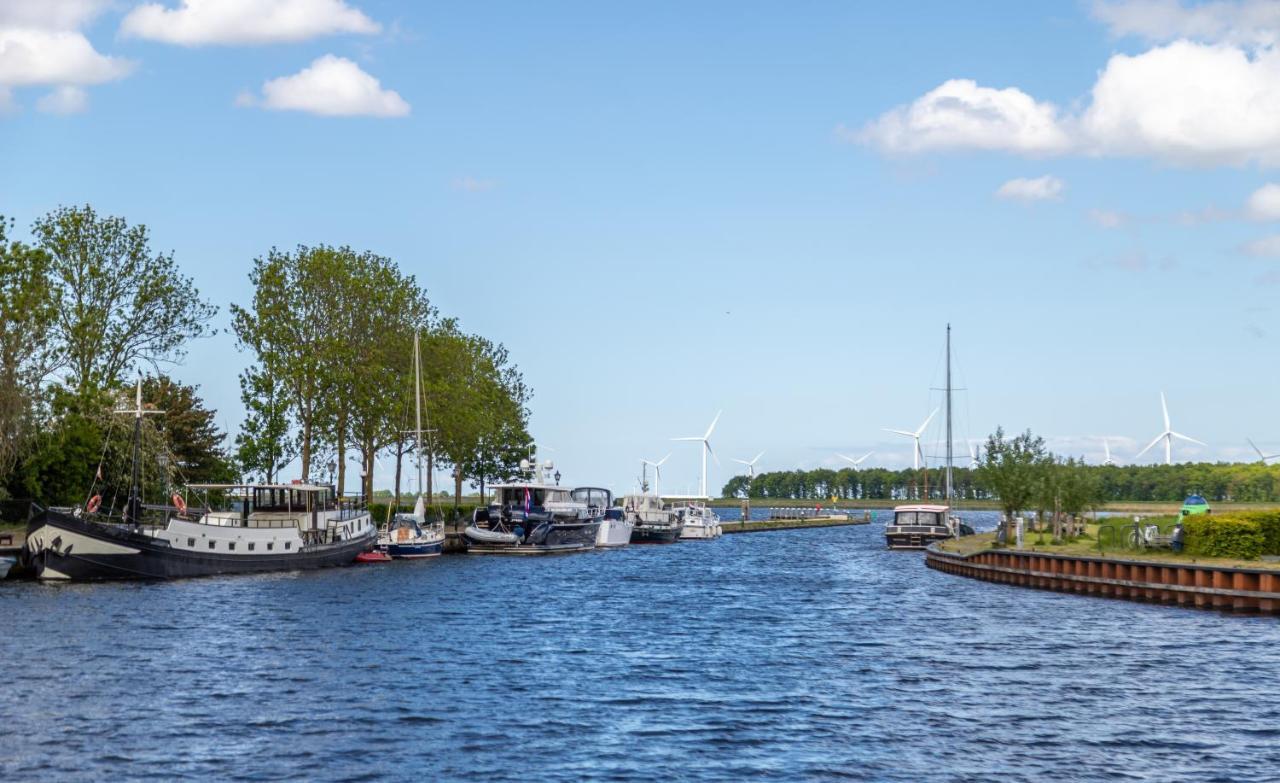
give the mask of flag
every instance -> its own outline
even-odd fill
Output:
[[[96,481],[102,481],[103,479],[102,467],[100,463],[97,468],[96,475]]]
[[[526,514],[530,513],[531,505],[531,495],[530,490],[526,487],[524,491],[524,509]]]

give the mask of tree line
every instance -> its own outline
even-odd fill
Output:
[[[1068,474],[1083,476],[1090,485],[1096,485],[1097,501],[1180,501],[1191,493],[1202,494],[1212,502],[1280,502],[1280,466],[1259,463],[1186,463],[1170,465],[1088,465],[1080,458],[1066,458],[1049,453],[1040,439],[1032,436],[1020,445],[1030,452],[1025,461],[1035,464],[1059,464]],[[722,497],[806,499],[878,500],[939,499],[943,498],[943,471],[937,467],[926,470],[873,468],[817,469],[758,473],[754,478],[735,476],[723,486]],[[1004,446],[991,443],[994,437],[1001,445],[1015,441],[1000,431],[988,439],[982,462],[976,468],[965,459],[965,465],[953,467],[954,494],[957,499],[992,501],[1000,497],[1000,488],[989,469],[984,472],[987,459],[1004,454]],[[1019,479],[1023,483],[1034,483],[1032,478]]]
[[[170,253],[153,251],[148,228],[83,206],[59,208],[33,222],[30,243],[14,238],[14,221],[0,216],[0,499],[32,499],[47,505],[79,505],[94,491],[110,502],[127,480],[131,423],[116,411],[133,405],[133,382],[143,371],[143,401],[165,415],[144,417],[143,472],[149,493],[180,484],[255,479],[280,482],[289,464],[300,463],[287,477],[344,484],[347,454],[359,458],[362,492],[371,495],[373,470],[384,456],[396,467],[397,493],[401,465],[420,448],[435,467],[454,469],[456,498],[464,480],[482,481],[511,476],[531,450],[527,427],[530,392],[504,346],[462,330],[455,319],[440,316],[415,278],[402,272],[393,260],[370,252],[323,245],[271,251],[253,261],[251,300],[230,306],[233,334],[251,361],[238,377],[247,415],[231,445],[196,388],[172,377],[163,369],[180,366],[191,341],[212,335],[218,307],[203,297]],[[413,436],[413,335],[421,340],[425,435],[421,444]]]

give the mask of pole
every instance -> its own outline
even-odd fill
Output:
[[[952,467],[953,463],[952,397],[951,362],[951,328],[948,322],[946,334],[946,470],[944,501],[946,505],[950,506],[953,489]]]
[[[138,378],[136,389],[135,425],[133,439],[130,497],[128,503],[128,511],[129,523],[136,526],[140,523],[141,501],[139,496],[140,492],[141,473],[140,447],[142,411],[141,394],[141,377]]]
[[[417,443],[416,460],[419,497],[422,497],[422,482],[423,478],[421,454],[423,449],[422,440],[421,417],[420,369],[419,348],[419,332],[415,327],[414,342],[415,406],[415,423]]]

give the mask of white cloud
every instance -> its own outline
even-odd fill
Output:
[[[1110,210],[1092,209],[1087,212],[1089,220],[1102,228],[1113,229],[1121,227],[1129,223],[1131,219],[1129,215],[1116,211]]]
[[[1247,201],[1246,210],[1249,217],[1259,221],[1271,221],[1280,220],[1280,185],[1268,183],[1254,192]]]
[[[483,179],[470,176],[455,178],[451,183],[453,188],[462,191],[472,193],[485,192],[491,190],[496,187],[496,183],[490,179]]]
[[[1016,178],[1003,183],[994,194],[999,198],[1026,201],[1034,201],[1055,200],[1060,198],[1065,186],[1062,180],[1056,177],[1047,175],[1036,178]]]
[[[378,80],[362,70],[352,61],[327,53],[314,61],[299,73],[270,80],[263,84],[261,99],[243,94],[236,99],[238,105],[257,105],[267,109],[300,111],[327,116],[354,116],[399,117],[409,115],[411,107],[396,91],[382,88]]]
[[[146,3],[132,10],[122,21],[120,32],[124,35],[189,46],[212,44],[261,44],[279,42],[294,42],[337,33],[376,34],[382,29],[380,25],[342,0],[182,0],[178,8],[170,8],[158,3]]]
[[[0,84],[0,116],[17,113],[21,109],[14,100],[11,89]]]
[[[980,86],[971,80],[953,78],[908,105],[897,107],[866,126],[859,132],[844,134],[850,138],[872,144],[887,152],[906,153],[934,150],[968,148],[1014,151],[1024,153],[1048,153],[1062,151],[1070,142],[1059,123],[1057,109],[1051,104],[1038,102],[1017,88],[995,89]]]
[[[110,0],[3,0],[0,4],[0,26],[7,27],[34,28],[49,30],[62,30],[77,29],[91,20],[109,5]]]
[[[35,28],[0,28],[0,85],[20,86],[37,85],[96,84],[123,78],[134,68],[130,61],[99,54],[81,33],[69,30],[47,30]]]
[[[1273,235],[1260,238],[1247,243],[1241,247],[1241,251],[1248,255],[1259,257],[1275,257],[1280,256],[1280,235]]]
[[[1134,36],[1157,42],[1166,42],[1181,39],[1254,45],[1270,45],[1276,42],[1280,31],[1280,5],[1272,0],[1218,0],[1186,7],[1178,0],[1120,0],[1109,2],[1098,0],[1093,7],[1094,16],[1106,24],[1113,35]]]
[[[951,80],[907,106],[892,109],[851,137],[891,153],[949,149],[1001,150],[1025,154],[1075,153],[1114,156],[1147,156],[1182,164],[1200,165],[1257,163],[1266,166],[1280,164],[1280,50],[1267,48],[1252,54],[1231,45],[1179,41],[1136,55],[1115,55],[1109,60],[1093,86],[1090,104],[1081,113],[1061,117],[1051,103],[1039,102],[1017,89],[992,90],[964,80]]]
[[[72,85],[63,85],[55,89],[38,100],[36,106],[39,111],[55,114],[71,114],[84,112],[87,108],[88,102],[87,94],[83,88]]]
[[[1197,164],[1238,164],[1254,161],[1267,165],[1280,162],[1280,52],[1265,49],[1251,58],[1243,50],[1227,45],[1210,45],[1179,41],[1135,56],[1113,55],[1093,88],[1091,104],[1081,119],[1082,145],[1101,154],[1148,155],[1177,162]]]

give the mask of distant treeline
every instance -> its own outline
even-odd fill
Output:
[[[1186,463],[1171,465],[1079,466],[1096,484],[1101,501],[1180,501],[1193,492],[1201,494],[1212,502],[1280,502],[1280,465],[1264,465],[1260,463]],[[833,470],[820,468],[806,471],[799,470],[762,473],[750,480],[745,476],[735,476],[723,487],[723,497],[809,499],[872,499],[941,498],[943,494],[943,471],[936,468],[923,471],[878,468]],[[973,500],[991,500],[997,495],[982,483],[979,469],[956,467],[952,470],[956,498]]]

